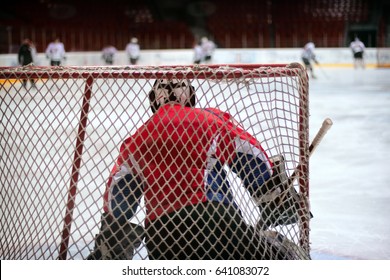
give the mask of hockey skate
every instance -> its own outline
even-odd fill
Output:
[[[261,214],[260,226],[263,230],[271,226],[274,227],[280,225],[290,225],[298,222],[298,211],[300,208],[300,197],[294,187],[288,185],[288,179],[285,168],[285,164],[283,156],[278,155],[270,158],[273,163],[273,175],[266,183],[266,187],[269,191],[259,199],[259,206]],[[312,218],[312,214],[310,212],[310,218]]]
[[[121,225],[110,217],[104,214],[102,218],[101,231],[95,236],[95,245],[94,249],[87,258],[87,260],[128,260],[133,258],[135,249],[137,249],[140,245],[144,236],[144,228],[136,224],[127,222],[125,225]]]

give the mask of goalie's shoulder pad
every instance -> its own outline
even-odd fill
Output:
[[[242,127],[239,122],[237,122],[231,114],[227,112],[219,110],[220,109],[214,108],[206,108],[205,110],[211,113],[216,116],[222,120],[226,122],[229,122],[234,125],[234,126],[242,129]]]

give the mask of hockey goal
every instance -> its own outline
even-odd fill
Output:
[[[295,223],[284,225],[271,225],[266,231],[257,226],[261,219],[261,213],[253,199],[242,186],[242,182],[236,178],[228,171],[228,179],[245,222],[255,230],[257,235],[282,236],[284,240],[274,239],[294,251],[296,259],[306,259],[309,255],[309,159],[308,80],[306,72],[299,63],[286,65],[232,65],[133,67],[8,67],[0,68],[0,154],[1,217],[0,234],[0,259],[85,259],[94,249],[96,236],[99,232],[102,209],[102,197],[107,179],[118,154],[121,142],[138,128],[152,115],[148,94],[156,79],[189,79],[196,90],[198,108],[215,107],[228,112],[250,133],[260,141],[269,156],[282,156],[287,177],[296,172],[297,177],[292,186],[298,194],[297,219]],[[144,241],[133,251],[133,259],[148,259],[148,252]],[[132,222],[143,226],[145,211],[142,204]],[[34,86],[29,82],[32,78],[35,82]]]

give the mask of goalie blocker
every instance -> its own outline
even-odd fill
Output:
[[[279,155],[269,158],[273,164],[273,175],[265,184],[268,191],[264,194],[255,195],[256,205],[260,208],[261,216],[258,226],[260,230],[265,230],[270,227],[274,227],[280,225],[286,225],[293,224],[298,222],[298,211],[300,208],[300,197],[294,187],[290,186],[285,167],[285,161],[283,155]],[[314,217],[310,211],[310,218]]]

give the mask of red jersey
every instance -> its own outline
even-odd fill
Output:
[[[185,107],[178,104],[165,104],[150,119],[131,136],[124,141],[120,148],[120,154],[109,178],[104,196],[104,208],[106,212],[113,211],[114,205],[112,201],[114,195],[112,188],[127,176],[127,178],[137,178],[136,184],[130,184],[132,188],[141,188],[142,192],[133,190],[128,203],[138,203],[140,193],[144,195],[148,221],[153,220],[157,217],[171,212],[188,205],[194,205],[209,200],[216,200],[225,203],[231,203],[233,199],[227,185],[222,187],[217,184],[223,184],[220,171],[222,165],[228,165],[243,181],[245,185],[251,184],[253,189],[259,188],[271,175],[271,164],[266,154],[258,141],[235,123],[230,115],[217,109],[204,109]]]

